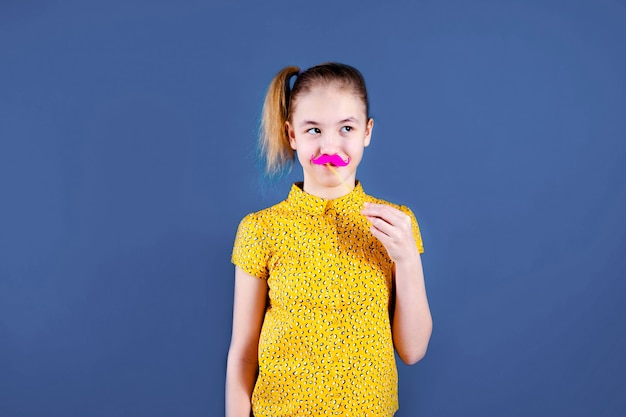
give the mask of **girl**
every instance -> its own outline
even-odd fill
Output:
[[[273,80],[266,95],[261,122],[260,143],[268,173],[276,173],[289,166],[296,154],[303,171],[303,182],[293,185],[287,199],[271,207],[246,216],[239,225],[232,256],[236,268],[232,339],[228,356],[226,387],[226,413],[228,417],[268,416],[392,416],[398,408],[397,377],[394,348],[405,363],[414,364],[424,356],[431,335],[432,321],[426,295],[420,254],[423,247],[418,225],[410,209],[366,195],[355,174],[364,150],[370,142],[374,121],[369,115],[367,92],[362,75],[352,66],[329,62],[300,72],[298,67],[286,67]]]

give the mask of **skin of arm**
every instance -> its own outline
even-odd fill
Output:
[[[227,360],[226,383],[226,417],[251,417],[251,398],[258,371],[258,343],[265,312],[268,292],[267,282],[251,275],[236,266],[235,275],[235,294],[234,299],[232,336]]]
[[[395,296],[395,305],[393,313],[392,330],[394,345],[399,356],[403,362],[410,365],[415,363],[424,357],[432,332],[432,319],[428,303],[421,260],[412,230],[411,218],[400,210],[388,205],[369,203],[365,203],[365,207],[361,213],[366,216],[371,223],[371,232],[383,244],[394,264]]]

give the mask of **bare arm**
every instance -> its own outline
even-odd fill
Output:
[[[420,254],[416,253],[415,258],[395,263],[395,305],[392,326],[394,344],[401,359],[408,364],[414,364],[423,358],[426,353],[432,330],[432,319],[427,299]]]
[[[226,381],[226,417],[251,417],[251,397],[258,370],[258,342],[265,312],[268,289],[266,281],[253,276],[236,267],[235,278],[235,288],[232,335],[231,342],[228,354]]]
[[[395,295],[395,303],[392,326],[394,345],[401,359],[408,364],[413,364],[419,361],[425,355],[432,331],[432,320],[426,294],[423,271],[421,260],[413,234],[410,217],[401,211],[390,206],[386,205],[368,203],[362,212],[372,223],[372,233],[385,247],[390,258],[394,261]]]

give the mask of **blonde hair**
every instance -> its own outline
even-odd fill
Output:
[[[295,157],[295,152],[291,147],[287,133],[286,124],[290,119],[295,107],[296,100],[300,93],[304,93],[319,85],[326,85],[333,82],[337,83],[343,88],[351,88],[354,94],[362,100],[365,106],[366,116],[369,120],[369,104],[365,82],[361,73],[355,68],[349,65],[331,62],[318,65],[301,72],[299,68],[295,66],[286,67],[276,74],[268,88],[263,106],[259,136],[259,145],[261,156],[265,163],[265,173],[271,176],[278,176],[291,168]],[[297,76],[292,88],[290,83],[293,76]]]
[[[261,155],[265,161],[265,170],[267,174],[272,175],[280,174],[293,163],[294,157],[294,152],[290,145],[285,124],[289,116],[290,81],[293,76],[299,74],[299,68],[294,66],[289,66],[280,71],[273,79],[267,91],[263,106],[259,136],[259,143]]]

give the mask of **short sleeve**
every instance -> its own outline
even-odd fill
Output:
[[[260,218],[257,214],[253,213],[246,216],[239,224],[232,253],[231,261],[235,265],[241,268],[244,272],[261,279],[267,279],[269,274],[268,269],[268,263],[270,256],[270,252],[268,249],[268,235]]]
[[[411,209],[405,206],[401,206],[400,209],[411,218],[412,228],[413,233],[418,249],[419,254],[424,253],[424,247],[418,223],[414,214]]]

